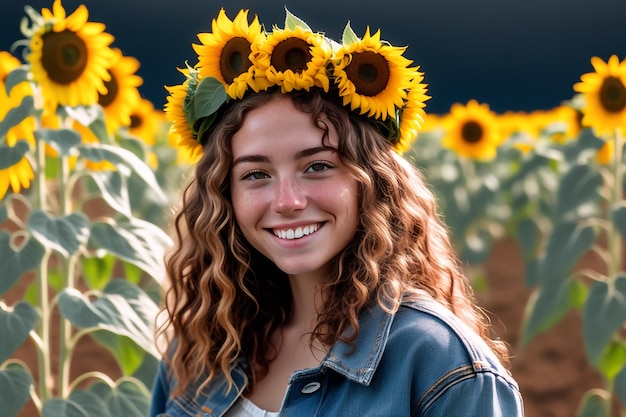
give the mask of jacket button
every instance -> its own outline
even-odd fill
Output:
[[[316,392],[321,386],[322,385],[318,382],[311,382],[304,386],[301,390],[302,393],[306,394],[310,394]]]

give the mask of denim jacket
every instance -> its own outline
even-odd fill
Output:
[[[434,300],[425,298],[416,302],[405,302],[395,314],[389,314],[377,305],[362,315],[359,320],[361,327],[354,348],[341,342],[335,344],[318,367],[296,371],[291,377],[280,412],[281,417],[335,416],[348,417],[378,416],[382,417],[405,416],[438,417],[523,417],[522,399],[516,383],[481,338],[463,324],[450,311]],[[197,385],[192,384],[181,397],[170,398],[169,393],[176,383],[167,377],[167,367],[162,362],[154,384],[150,417],[220,417],[229,409],[246,386],[245,360],[241,359],[232,367],[232,375],[235,385],[229,391],[225,378],[217,377],[196,397]]]

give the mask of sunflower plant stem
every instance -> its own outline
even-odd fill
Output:
[[[614,142],[613,162],[612,166],[614,179],[609,208],[609,216],[612,216],[612,211],[622,203],[623,199],[623,176],[624,174],[622,162],[622,157],[624,141],[621,135],[616,131],[613,138]],[[615,225],[614,221],[610,221],[611,226],[609,232],[608,242],[610,255],[609,275],[609,279],[615,280],[622,267],[622,239],[619,231]]]
[[[59,395],[63,398],[69,397],[69,386],[71,359],[71,350],[67,348],[71,342],[72,331],[71,324],[67,319],[61,318],[59,330],[59,364],[58,385]],[[69,163],[67,155],[59,159],[61,173],[59,183],[60,206],[61,216],[69,215],[71,211],[71,189],[68,189],[69,175]],[[74,261],[75,257],[71,255],[63,258],[61,288],[69,288],[74,286],[75,263]]]
[[[52,397],[52,380],[50,342],[50,321],[51,317],[49,300],[48,285],[48,277],[47,270],[50,253],[49,249],[44,247],[44,255],[36,272],[36,283],[37,305],[39,308],[41,316],[38,324],[38,334],[41,340],[40,348],[37,349],[38,355],[38,371],[39,395],[42,404]],[[46,164],[45,153],[45,141],[38,137],[35,152],[37,163],[37,170],[35,178],[35,184],[37,195],[34,209],[46,210],[46,199],[47,189],[45,169]]]

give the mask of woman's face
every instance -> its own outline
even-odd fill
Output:
[[[230,181],[234,211],[239,226],[249,243],[273,262],[288,275],[312,275],[319,279],[324,279],[326,275],[325,267],[351,240],[357,227],[358,217],[357,182],[349,173],[334,150],[323,146],[322,141],[323,132],[315,127],[309,114],[296,109],[289,97],[279,96],[247,114],[243,127],[232,138],[233,162]],[[329,122],[329,136],[324,142],[335,149],[338,142],[337,134]]]

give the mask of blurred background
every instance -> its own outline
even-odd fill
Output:
[[[489,104],[496,112],[550,109],[573,96],[572,86],[583,73],[591,71],[590,57],[596,55],[606,61],[611,54],[626,56],[626,0],[388,0],[379,2],[358,0],[277,1],[211,0],[64,0],[63,5],[69,14],[82,2],[90,11],[90,21],[103,22],[116,38],[114,45],[142,63],[138,74],[145,80],[140,92],[159,109],[165,102],[165,86],[182,82],[176,69],[195,59],[191,44],[197,41],[196,33],[210,31],[212,19],[223,6],[231,20],[240,8],[248,8],[266,25],[284,25],[284,6],[316,30],[322,31],[338,40],[348,20],[357,34],[362,35],[368,25],[372,30],[381,29],[381,38],[399,46],[409,45],[407,54],[424,72],[432,98],[428,103],[427,112],[446,113],[454,102],[466,102],[471,98]],[[18,25],[27,4],[40,11],[42,7],[51,7],[52,0],[2,0],[0,19],[0,50],[9,50],[14,42],[22,38]]]

